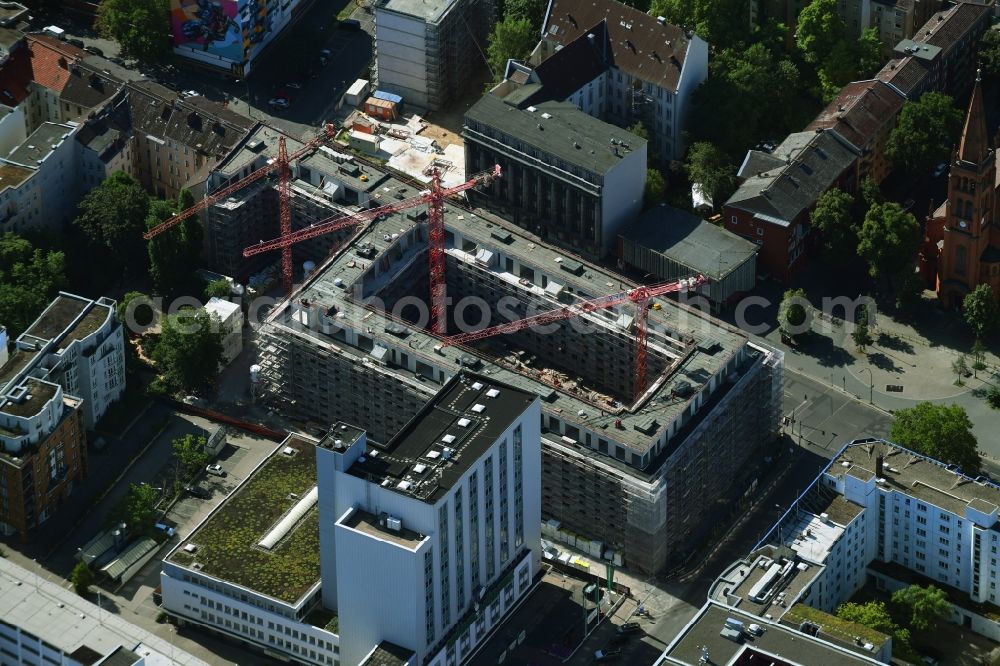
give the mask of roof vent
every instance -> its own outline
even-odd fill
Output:
[[[412,485],[409,481],[401,480],[396,486],[397,490],[405,491],[409,490]]]
[[[552,115],[550,113],[544,112],[540,116],[544,119],[551,119],[552,117]]]
[[[450,444],[454,442],[456,438],[453,434],[447,434],[442,437],[442,441],[446,443]]]
[[[418,464],[413,467],[413,472],[416,474],[423,474],[425,470],[426,472],[427,466],[423,464]]]
[[[387,516],[385,522],[385,524],[388,529],[392,531],[399,532],[402,528],[401,519],[393,516]]]
[[[442,460],[450,460],[454,452],[453,448],[448,447],[444,447],[441,453]]]
[[[499,389],[494,388],[490,388],[486,393],[487,397],[492,398],[496,398],[499,394],[500,393]]]
[[[537,110],[538,109],[534,106],[528,106],[527,109],[528,112],[535,113]]]
[[[473,412],[477,413],[481,413],[486,410],[484,409],[486,408],[484,404],[478,403],[474,405],[473,405],[471,409]]]
[[[477,391],[482,389],[484,385],[480,382],[475,382],[472,384],[472,388]]]
[[[465,417],[461,418],[457,421],[457,425],[460,427],[466,428],[467,427],[471,424],[471,420]]]

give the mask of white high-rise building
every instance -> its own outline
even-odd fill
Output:
[[[342,637],[341,662],[362,663],[369,652],[384,640],[414,650],[417,664],[461,663],[531,586],[540,565],[540,407],[537,395],[463,372],[451,380],[385,447],[370,447],[363,432],[340,423],[318,448],[321,561],[324,605],[338,609]]]

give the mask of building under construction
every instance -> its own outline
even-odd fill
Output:
[[[593,541],[590,549],[639,570],[653,572],[697,545],[731,505],[752,487],[778,430],[783,376],[783,354],[751,342],[748,335],[679,302],[657,298],[648,311],[648,382],[637,396],[635,312],[631,304],[461,346],[448,346],[427,331],[428,271],[426,210],[414,208],[378,218],[325,261],[291,297],[271,311],[259,334],[259,373],[255,374],[254,395],[305,426],[323,428],[338,420],[363,426],[374,442],[387,442],[451,376],[465,366],[542,396],[543,516],[568,539]],[[449,333],[460,331],[459,323],[479,328],[550,310],[631,288],[626,280],[545,244],[514,226],[451,204],[445,214]],[[378,186],[366,194],[386,201],[418,195],[418,189],[365,167]],[[322,178],[339,188],[338,167]]]

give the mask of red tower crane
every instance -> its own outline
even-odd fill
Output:
[[[426,203],[428,207],[428,252],[431,307],[431,331],[442,337],[446,332],[445,300],[444,203],[446,198],[480,185],[488,185],[501,176],[501,168],[497,164],[493,169],[476,175],[464,183],[448,188],[442,188],[438,169],[433,170],[431,190],[399,202],[374,208],[345,216],[336,216],[291,233],[284,233],[281,237],[254,245],[244,249],[243,256],[248,257],[279,248],[290,253],[290,247],[296,243],[320,236]]]
[[[693,277],[653,286],[641,286],[631,290],[586,300],[512,322],[491,327],[477,331],[459,334],[443,338],[443,346],[459,345],[494,336],[513,333],[529,328],[563,320],[630,302],[634,303],[637,311],[636,324],[636,357],[635,362],[636,396],[640,396],[646,389],[647,331],[647,316],[649,299],[667,294],[692,290],[709,281],[703,275]]]
[[[168,219],[144,233],[143,238],[149,240],[175,226],[179,223],[275,171],[279,176],[280,229],[283,236],[291,232],[291,210],[290,193],[291,163],[308,154],[336,135],[333,124],[326,124],[322,132],[293,153],[288,154],[284,137],[279,137],[279,149],[277,158],[243,178],[206,196],[194,205]],[[282,271],[283,283],[286,293],[292,289],[292,259],[290,247],[282,251]]]

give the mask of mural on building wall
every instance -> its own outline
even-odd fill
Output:
[[[234,62],[245,62],[255,46],[263,42],[271,29],[271,21],[265,0],[171,0],[171,25],[175,46],[197,49]]]

